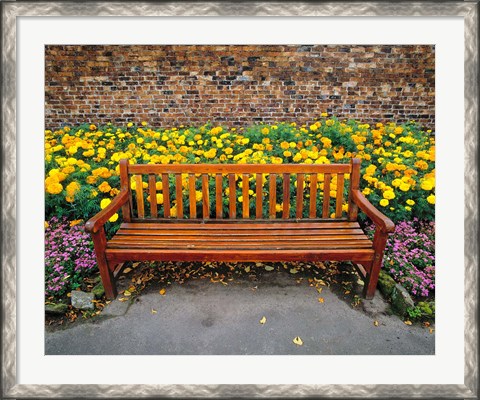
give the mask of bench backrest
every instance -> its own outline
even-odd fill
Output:
[[[350,191],[359,186],[360,159],[352,159],[349,164],[164,164],[128,164],[127,160],[120,160],[121,190],[128,190],[130,194],[130,204],[122,209],[124,221],[142,221],[154,219],[234,219],[238,220],[247,219],[341,219],[356,220],[358,211],[351,200]],[[348,213],[342,206],[346,201]]]

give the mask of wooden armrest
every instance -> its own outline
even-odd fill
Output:
[[[390,233],[394,231],[395,227],[394,223],[386,216],[382,213],[370,203],[366,197],[358,190],[352,190],[352,198],[355,203],[373,222],[382,232],[386,233]]]
[[[98,231],[100,227],[102,227],[119,209],[119,208],[129,200],[129,195],[128,191],[121,191],[118,195],[114,197],[110,204],[102,210],[89,220],[87,222],[85,226],[85,230],[90,233],[94,233]]]

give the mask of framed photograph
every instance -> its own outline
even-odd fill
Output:
[[[453,2],[306,3],[300,2],[178,2],[150,3],[66,2],[2,2],[2,157],[2,308],[4,317],[2,321],[2,398],[105,397],[283,397],[478,398],[478,73],[478,2]],[[77,71],[87,86],[89,79],[101,79],[104,86],[114,86],[106,79],[86,76],[69,57],[77,51],[88,58],[88,50],[97,47],[112,49],[121,45],[128,53],[115,55],[121,64],[130,51],[141,51],[142,45],[162,50],[162,56],[171,57],[169,46],[185,49],[189,46],[232,46],[238,53],[240,46],[264,46],[272,51],[279,47],[298,52],[312,52],[314,47],[331,46],[341,53],[362,52],[371,48],[422,53],[427,62],[419,61],[416,79],[420,94],[413,98],[420,106],[415,118],[425,125],[431,124],[435,135],[436,187],[435,223],[436,267],[434,350],[423,355],[392,352],[399,355],[335,355],[241,355],[61,355],[71,353],[46,351],[44,323],[45,187],[45,129],[63,119],[73,124],[82,122],[82,98],[73,94],[70,115],[55,110],[56,84],[45,86],[53,70],[65,81]],[[372,115],[362,114],[363,107],[343,103],[335,109],[359,119],[386,119],[381,99],[367,108]],[[318,101],[335,104],[335,93],[321,93],[327,81],[318,83]],[[148,113],[140,110],[117,115],[118,123],[126,123],[128,118],[148,118]],[[359,79],[380,79],[373,61],[367,64]],[[188,123],[196,123],[195,117],[203,111],[192,102],[192,111],[183,113]],[[243,109],[225,105],[226,112],[238,114],[238,124],[242,124]],[[308,74],[316,64],[305,62],[296,68]],[[353,92],[358,80],[348,79],[342,87]],[[173,123],[152,114],[151,118],[157,125]],[[249,80],[249,66],[235,80]],[[414,116],[403,103],[397,109]],[[303,99],[302,93],[293,91],[289,95]],[[289,81],[286,75],[282,82],[289,91]],[[397,90],[385,84],[385,93]],[[175,105],[164,104],[174,114]],[[71,71],[63,69],[66,64],[73,66]]]

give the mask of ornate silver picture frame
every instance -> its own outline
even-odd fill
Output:
[[[1,2],[2,20],[2,189],[2,334],[2,398],[107,397],[280,397],[366,397],[477,398],[478,394],[478,131],[478,2],[406,2],[356,3],[338,2],[326,3],[278,2],[201,3],[171,2],[157,3],[27,2]],[[16,341],[17,330],[16,315],[16,225],[17,221],[16,166],[16,109],[17,93],[16,68],[17,18],[25,16],[45,17],[50,16],[266,16],[274,17],[303,16],[357,16],[384,17],[388,16],[463,17],[465,30],[465,98],[464,167],[465,199],[464,222],[465,231],[464,254],[465,295],[464,312],[465,363],[463,384],[413,385],[231,385],[113,385],[109,384],[61,385],[25,385],[17,383],[18,371]]]

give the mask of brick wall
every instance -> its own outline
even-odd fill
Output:
[[[377,46],[273,45],[177,46],[63,46],[45,46],[45,124],[47,129],[87,122],[123,124],[129,121],[148,121],[151,126],[160,127],[203,124],[209,120],[231,126],[265,122],[294,121],[305,124],[324,111],[342,118],[353,118],[367,123],[414,120],[434,130],[435,115],[434,46]]]

